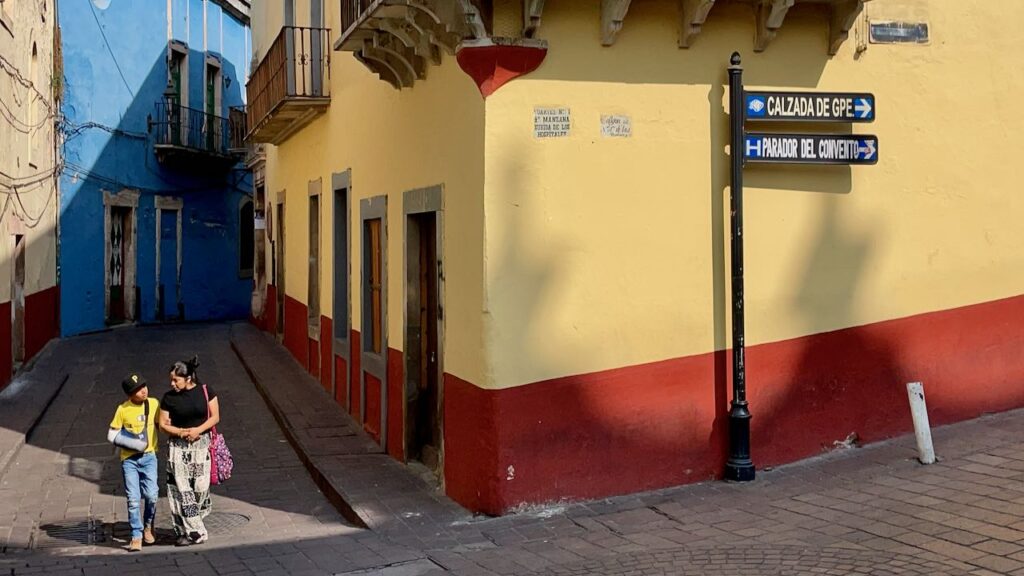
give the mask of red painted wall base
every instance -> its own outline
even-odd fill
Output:
[[[55,286],[26,296],[25,301],[25,332],[24,337],[25,361],[31,360],[51,339],[59,337],[59,304],[60,296],[59,287]],[[7,386],[13,376],[13,340],[10,302],[0,303],[0,390]]]
[[[59,308],[60,294],[59,287],[55,286],[27,296],[25,302],[25,352],[26,360],[35,356],[51,339],[59,337]]]
[[[504,390],[485,391],[448,374],[444,379],[445,475],[448,495],[472,510],[499,515],[520,504],[606,496],[721,477],[727,440],[729,350],[547,381]],[[1024,296],[752,347],[747,349],[748,393],[752,414],[752,457],[757,467],[789,462],[826,451],[853,432],[865,443],[912,431],[904,384],[911,381],[924,381],[931,420],[936,425],[974,417],[982,413],[1024,406]]]
[[[470,510],[501,515],[520,504],[601,497],[716,478],[721,475],[726,455],[731,351],[720,351],[594,373],[571,376],[503,390],[484,390],[453,375],[444,374],[444,471],[447,493]],[[1024,406],[1024,296],[747,348],[748,393],[752,414],[752,457],[757,467],[779,464],[822,453],[853,432],[865,443],[912,431],[905,389],[907,381],[924,381],[931,420],[937,425],[974,417],[982,413]],[[286,301],[285,346],[307,368],[312,356],[335,361],[336,375],[348,372],[349,413],[359,419],[360,333],[352,330],[349,366],[324,347],[309,347],[305,306],[289,297]],[[388,453],[398,460],[404,459],[403,353],[388,349]],[[381,434],[381,383],[368,375],[365,429],[379,442]],[[9,307],[0,303],[0,371],[10,364]],[[335,399],[343,405],[344,384],[336,390]]]
[[[4,388],[10,381],[12,376],[13,366],[12,336],[11,317],[11,302],[0,303],[0,389]]]

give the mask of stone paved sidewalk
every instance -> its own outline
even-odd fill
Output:
[[[273,539],[294,535],[309,537],[354,532],[313,485],[227,343],[228,327],[199,326],[119,330],[56,343],[27,375],[22,391],[14,390],[0,406],[4,436],[22,431],[25,422],[37,421],[27,441],[14,454],[0,484],[0,548],[10,552],[28,548],[75,548],[76,554],[118,551],[118,540],[127,535],[127,520],[119,460],[105,436],[112,413],[124,397],[119,381],[131,371],[139,371],[149,382],[151,395],[158,398],[169,389],[167,372],[173,361],[200,353],[200,374],[220,395],[225,417],[221,428],[237,461],[233,478],[228,483],[214,488],[213,547]],[[165,538],[170,539],[166,500],[159,507],[158,523]]]
[[[363,432],[361,428],[290,355],[275,339],[247,324],[235,324],[231,330],[231,342],[234,349],[313,477],[324,492],[353,523],[368,527],[397,541],[422,548],[432,546],[423,541],[442,538],[467,545],[485,541],[479,534],[468,534],[469,530],[451,530],[452,525],[464,525],[473,518],[469,513],[387,454]]]
[[[473,517],[460,510],[399,464],[388,462],[360,439],[360,433],[333,404],[315,402],[322,390],[277,344],[244,326],[208,326],[127,330],[61,342],[72,347],[62,368],[36,366],[70,377],[0,480],[0,535],[15,525],[35,527],[88,513],[109,525],[123,524],[123,502],[110,466],[113,454],[102,457],[92,436],[106,425],[118,371],[151,361],[156,379],[171,360],[201,347],[207,379],[219,387],[244,423],[227,419],[224,427],[241,467],[215,503],[219,510],[252,513],[254,528],[244,536],[225,533],[211,546],[178,549],[161,545],[132,556],[111,545],[67,544],[28,550],[9,546],[0,557],[0,575],[45,574],[335,575],[378,574],[385,576],[532,574],[709,574],[955,574],[1024,576],[1024,411],[1006,412],[933,431],[940,462],[927,467],[916,463],[912,436],[836,453],[758,474],[757,482],[746,484],[706,483],[608,499],[540,508],[501,518]],[[366,531],[345,523],[305,472],[309,466],[320,482],[339,483],[338,493],[352,498],[352,510],[375,506]],[[250,368],[288,432],[282,433],[227,341],[233,336],[238,352],[262,339]],[[308,422],[327,423],[342,441],[295,455],[290,444],[301,449],[318,436]],[[324,411],[309,421],[301,413],[307,404]],[[381,463],[379,469],[360,463],[364,457]]]

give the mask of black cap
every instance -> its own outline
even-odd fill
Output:
[[[130,396],[143,387],[147,386],[147,383],[143,376],[133,373],[126,377],[121,383],[125,394]]]

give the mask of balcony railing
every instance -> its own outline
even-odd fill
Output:
[[[229,156],[233,150],[244,148],[244,118],[242,119],[243,125],[239,128],[233,120],[170,102],[160,101],[155,104],[155,115],[150,127],[154,132],[157,149],[163,147],[178,148],[218,156]]]
[[[228,124],[230,132],[229,142],[230,152],[241,154],[246,154],[246,136],[248,132],[247,112],[245,106],[241,107],[233,107],[229,109]]]
[[[341,0],[341,11],[342,33],[346,32],[355,24],[360,21],[364,14],[368,13],[371,7],[377,0]]]
[[[253,73],[247,86],[249,138],[259,142],[278,143],[328,106],[330,101],[330,29],[285,26],[281,31]]]

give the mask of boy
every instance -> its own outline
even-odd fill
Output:
[[[121,447],[121,460],[131,532],[130,551],[141,551],[143,542],[150,545],[155,542],[153,527],[159,490],[157,480],[158,471],[156,421],[159,415],[159,401],[148,398],[147,380],[137,374],[131,374],[122,381],[122,388],[128,399],[118,406],[110,425],[108,440]],[[139,500],[145,501],[143,507]],[[143,510],[140,518],[140,506]]]

